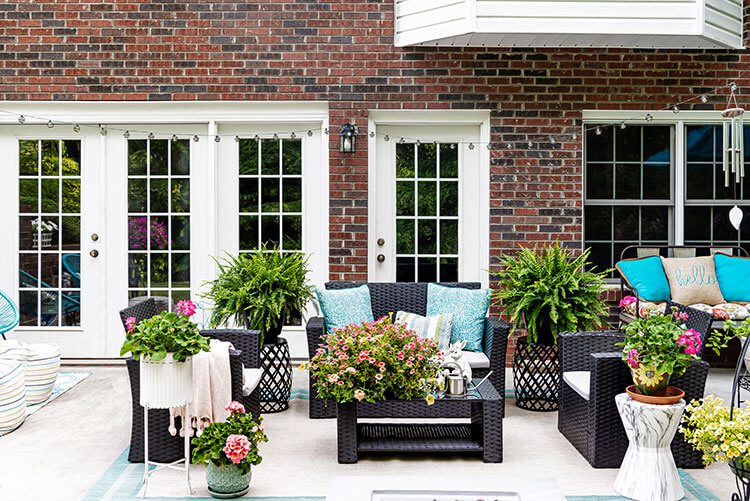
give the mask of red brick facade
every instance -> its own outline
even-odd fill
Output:
[[[284,1],[126,0],[39,0],[0,3],[0,100],[317,100],[330,102],[331,131],[348,121],[358,124],[361,136],[355,156],[338,154],[336,134],[331,136],[330,181],[330,278],[367,279],[367,173],[366,126],[368,109],[491,109],[492,140],[498,147],[491,152],[491,260],[509,248],[557,239],[578,247],[581,240],[581,135],[560,137],[556,144],[539,140],[539,134],[571,134],[579,129],[582,109],[657,109],[736,79],[741,88],[750,88],[750,75],[738,79],[738,75],[749,68],[750,58],[733,51],[593,49],[580,50],[401,48],[393,47],[393,0]],[[704,105],[695,100],[696,107],[723,106],[723,95]]]

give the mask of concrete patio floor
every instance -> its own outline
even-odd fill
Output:
[[[335,450],[335,420],[307,420],[307,400],[300,398],[293,400],[289,411],[265,417],[270,440],[262,449],[264,462],[254,469],[250,496],[325,496],[329,480],[339,475],[447,475],[455,479],[489,475],[513,478],[554,478],[566,496],[613,496],[612,486],[617,469],[594,470],[556,430],[557,413],[534,413],[518,409],[509,401],[504,425],[505,457],[503,464],[486,465],[473,458],[404,458],[364,459],[354,465],[337,465]],[[88,493],[95,498],[100,497],[95,488],[104,474],[123,453],[129,443],[130,411],[129,385],[125,367],[85,367],[75,366],[63,370],[92,372],[91,376],[28,419],[20,429],[0,439],[0,500],[35,499],[73,500],[82,498]],[[725,465],[714,465],[704,470],[688,470],[689,475],[707,489],[696,499],[707,498],[728,499],[734,488],[734,479]],[[183,495],[185,491],[177,472],[167,472],[155,477],[153,495]],[[731,387],[731,371],[713,370],[709,378],[708,392],[727,398]],[[197,495],[206,495],[203,467],[195,467],[193,485]],[[306,388],[305,374],[295,370],[295,388]],[[110,494],[118,488],[110,486]]]

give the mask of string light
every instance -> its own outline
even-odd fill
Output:
[[[257,134],[254,135],[254,140],[259,141],[260,141],[260,136]]]
[[[529,139],[527,144],[529,148],[532,148],[533,147],[533,143],[532,140]]]
[[[602,132],[601,127],[597,126],[595,129],[595,133],[597,136],[602,134]]]
[[[512,145],[509,141],[509,143],[507,143],[507,149],[511,150],[512,149]]]
[[[680,109],[678,105],[674,105],[672,108],[673,113],[675,113],[676,114],[680,112]]]
[[[405,142],[405,138],[403,137],[402,136],[399,140],[399,144],[404,144]]]
[[[572,136],[573,140],[576,141],[577,141],[578,137],[577,132],[574,132]]]
[[[387,143],[390,139],[389,134],[388,136],[387,133],[384,137],[384,139]]]
[[[47,127],[51,129],[52,128],[54,128],[54,124],[52,120],[49,120],[47,123]]]
[[[492,147],[491,143],[488,143],[486,146],[487,149],[490,150],[492,149]]]
[[[735,93],[738,91],[738,87],[736,83],[734,82],[730,82],[728,86],[730,91],[733,93]]]
[[[329,133],[329,128],[325,128],[324,131],[324,132],[327,136]]]
[[[370,131],[369,136],[370,138],[374,138],[375,137],[375,133],[374,131]]]
[[[700,99],[703,104],[707,103],[709,100],[709,99],[708,95],[704,94],[702,95],[701,95]]]
[[[310,137],[314,136],[313,135],[313,131],[312,130],[308,130],[307,132],[307,136]]]
[[[473,143],[469,143],[468,148],[470,149],[468,150],[472,150],[474,149],[474,145]]]
[[[24,124],[26,121],[26,119],[24,115],[19,115],[17,120],[20,124]]]
[[[101,125],[99,127],[99,131],[102,136],[107,136],[107,134],[108,132],[106,127]]]
[[[452,149],[452,150],[456,148],[456,144],[454,143],[450,143],[450,149]]]
[[[556,144],[556,140],[554,136],[550,136],[550,143],[554,146]]]
[[[292,139],[296,139],[296,134],[295,132],[291,132],[290,137]]]
[[[273,140],[278,140],[279,138],[278,134],[276,133],[274,133],[273,136]]]
[[[235,135],[234,140],[235,138],[235,142],[239,143],[240,142],[240,138],[239,135]]]
[[[147,136],[149,140],[153,140],[155,138],[155,134],[153,132],[149,132],[148,136]]]
[[[626,128],[626,124],[623,120],[619,125],[619,127],[622,131],[623,130]]]
[[[173,142],[177,142],[179,138],[177,138],[179,137],[175,134],[172,135],[172,140]]]
[[[73,126],[73,130],[75,133],[79,133],[81,129],[80,125],[76,124]]]
[[[130,134],[129,130],[126,130],[123,134],[123,135],[125,139],[129,139],[130,138]]]
[[[421,142],[418,138],[416,141],[417,146],[420,146],[421,144]]]
[[[654,118],[652,114],[648,113],[647,113],[645,117],[645,120],[649,123],[651,123],[652,122]]]
[[[193,136],[193,140],[194,142],[198,142],[199,141],[199,137],[197,134]]]
[[[217,143],[219,143],[221,141],[221,137],[219,135],[215,135],[214,137],[214,141]]]

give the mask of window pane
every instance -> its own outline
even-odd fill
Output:
[[[284,215],[282,219],[283,223],[282,228],[283,233],[282,237],[282,250],[302,250],[302,216],[290,215]]]
[[[152,250],[167,250],[169,247],[170,240],[169,236],[168,221],[167,217],[163,216],[153,216],[149,219],[151,221],[149,230],[150,234],[150,245]]]
[[[643,161],[653,163],[669,163],[671,159],[671,151],[670,136],[671,126],[643,126]]]
[[[615,169],[616,173],[615,190],[616,199],[640,199],[641,169],[640,164],[617,164]]]
[[[441,216],[458,216],[458,182],[450,182],[442,181],[440,184],[440,212]]]
[[[240,250],[253,250],[258,248],[258,216],[240,216],[239,221],[239,242]]]
[[[152,252],[149,256],[150,262],[150,272],[151,274],[150,287],[169,287],[168,278],[168,258],[169,254]]]
[[[710,242],[711,236],[711,207],[693,206],[685,206],[685,222],[684,235],[686,241],[706,241]]]
[[[168,212],[168,179],[151,179],[150,196],[150,212],[163,213]]]
[[[259,141],[252,139],[241,139],[239,145],[239,175],[254,175],[258,173],[258,157]]]
[[[38,162],[39,142],[35,140],[19,140],[19,174],[23,176],[28,175],[34,176],[38,175]]]
[[[302,142],[298,138],[297,140],[285,139],[283,142],[283,174],[292,175],[300,175],[302,172]]]
[[[173,253],[171,256],[172,261],[171,266],[171,286],[178,288],[190,288],[190,255],[186,253]]]
[[[612,208],[609,206],[587,206],[585,209],[585,240],[610,240],[612,237]]]
[[[33,254],[24,253],[19,255],[20,288],[35,288],[39,286],[38,281],[38,254]]]
[[[418,176],[422,178],[433,178],[437,177],[437,148],[435,144],[418,144]]]
[[[280,242],[280,225],[279,216],[261,216],[261,241],[265,243],[270,247],[279,246]]]
[[[616,240],[623,240],[638,241],[639,213],[639,207],[621,206],[616,206],[614,209],[614,234]]]
[[[147,210],[146,206],[147,196],[147,183],[146,179],[130,178],[128,181],[128,211],[132,213],[145,213]]]
[[[171,171],[172,175],[190,175],[190,140],[178,140],[171,142]]]
[[[280,204],[279,179],[277,178],[262,178],[261,183],[261,212],[278,212],[280,207],[279,202]]]
[[[443,178],[458,178],[458,147],[454,144],[440,144],[440,176]]]
[[[38,179],[19,179],[19,212],[24,213],[34,213],[39,212],[38,195],[38,189],[39,183]]]
[[[396,216],[412,216],[415,214],[414,209],[414,182],[408,181],[396,181]]]
[[[168,140],[150,140],[150,175],[167,175],[169,171],[168,168]]]
[[[146,175],[147,163],[147,140],[128,140],[128,175]]]
[[[185,216],[172,216],[171,221],[172,225],[171,230],[171,239],[172,237],[171,246],[172,250],[190,250],[190,230],[189,217]]]
[[[437,215],[437,204],[436,195],[437,183],[433,181],[419,181],[418,184],[417,203],[419,216],[433,216]]]
[[[600,271],[606,270],[611,267],[613,262],[612,257],[612,245],[609,243],[594,243],[590,244],[586,244],[586,247],[590,248],[589,261],[593,266],[587,269],[594,269]],[[614,261],[618,260],[617,256]],[[613,275],[610,272],[610,277]]]
[[[239,212],[258,212],[258,178],[241,178],[239,181]]]
[[[586,134],[586,161],[614,161],[613,142],[613,127],[601,127],[601,134],[597,135],[595,130],[588,130]]]
[[[443,282],[454,282],[458,281],[458,258],[440,258],[440,273],[439,280]]]
[[[418,264],[417,267],[417,281],[422,282],[435,282],[438,280],[437,273],[437,259],[433,257],[417,257]]]
[[[415,160],[414,153],[415,145],[411,143],[400,143],[396,145],[396,178],[413,178],[415,174],[414,165]]]
[[[171,204],[171,212],[190,212],[190,184],[189,179],[172,179],[171,183],[172,187],[171,191],[172,197]]]
[[[610,164],[587,164],[586,171],[586,198],[591,199],[613,199],[613,166]]]
[[[652,200],[668,200],[670,197],[670,168],[669,164],[644,164],[643,169],[643,199]]]
[[[417,252],[420,254],[435,254],[437,251],[437,225],[435,220],[418,220],[418,239]]]
[[[38,291],[19,291],[20,326],[35,326],[39,325],[37,316],[38,308]]]
[[[59,175],[59,165],[60,161],[59,152],[59,140],[45,140],[41,142],[42,151],[41,166],[41,174],[44,176],[55,176]]]
[[[280,167],[279,160],[279,148],[280,140],[264,139],[261,143],[261,153],[262,175],[278,175]]]
[[[623,130],[618,127],[611,127],[615,132],[616,161],[620,162],[625,161],[635,161],[637,162],[641,160],[641,137],[642,127],[627,127]]]
[[[650,207],[646,206],[641,208],[641,240],[668,240],[668,207]]]
[[[396,234],[397,238],[396,251],[399,254],[413,254],[415,251],[415,233],[414,235],[415,227],[414,220],[406,219],[398,219],[396,222]]]
[[[415,257],[397,257],[396,262],[396,280],[399,282],[415,282]]]
[[[287,212],[302,212],[302,178],[285,178],[283,181],[283,204],[282,211]]]
[[[80,176],[80,161],[81,157],[80,154],[81,142],[77,140],[68,140],[66,141],[62,141],[62,176]]]
[[[711,199],[713,196],[713,165],[708,163],[687,163],[686,168],[687,194],[687,199]]]
[[[60,210],[59,203],[59,179],[57,178],[48,179],[44,177],[41,181],[42,194],[41,205],[42,212],[47,213],[56,213]]]
[[[440,220],[440,254],[458,254],[458,220]]]

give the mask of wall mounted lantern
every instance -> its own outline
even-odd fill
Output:
[[[349,123],[347,123],[342,126],[340,136],[340,147],[339,151],[343,153],[354,153],[356,150],[356,127]]]

